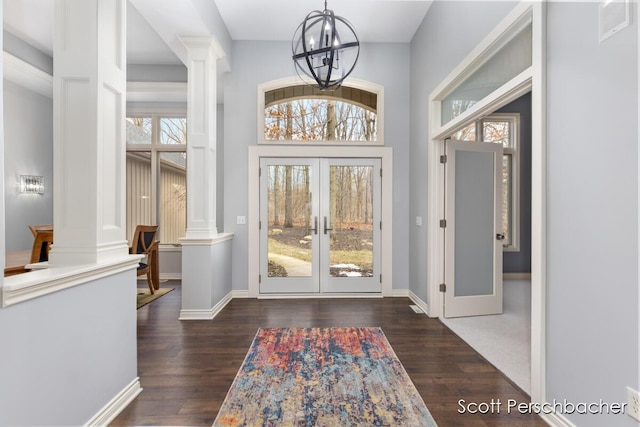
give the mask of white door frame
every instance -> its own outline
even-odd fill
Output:
[[[248,296],[258,298],[282,298],[293,297],[298,298],[339,297],[392,296],[392,265],[393,187],[393,152],[391,147],[307,146],[284,146],[257,145],[249,147],[248,158],[248,273]],[[260,260],[260,237],[259,233],[260,207],[260,193],[259,170],[261,157],[294,158],[314,157],[327,158],[380,158],[382,170],[381,195],[381,217],[382,227],[380,239],[380,246],[382,285],[380,294],[318,294],[314,293],[301,295],[275,294],[262,295],[259,288]]]
[[[546,111],[545,77],[546,67],[546,5],[542,2],[528,3],[522,2],[454,69],[430,95],[429,116],[430,139],[428,150],[429,179],[428,188],[428,248],[427,252],[429,307],[431,317],[441,317],[443,296],[438,287],[443,277],[444,235],[438,226],[444,212],[443,208],[444,186],[439,160],[443,152],[443,139],[462,127],[498,109],[528,92],[532,91],[532,248],[531,282],[532,290],[531,325],[531,402],[544,403],[546,399],[546,368],[545,364],[546,342],[545,326],[546,300],[546,125],[545,119]],[[477,103],[473,107],[444,126],[441,125],[440,99],[453,87],[481,65],[509,34],[526,19],[530,19],[532,23],[532,66]]]

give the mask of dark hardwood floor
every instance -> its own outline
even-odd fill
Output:
[[[547,426],[539,417],[507,410],[507,401],[528,402],[529,397],[439,321],[412,312],[409,298],[362,299],[320,299],[274,300],[237,299],[230,302],[215,319],[208,321],[177,321],[181,303],[180,282],[162,283],[177,289],[138,310],[138,364],[143,392],[113,421],[112,426],[157,425],[190,426],[211,425],[259,327],[290,327],[380,326],[440,427],[457,426]],[[500,413],[478,414],[460,414],[460,398],[469,403],[488,403],[501,401]]]

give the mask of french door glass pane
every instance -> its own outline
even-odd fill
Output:
[[[373,249],[374,245],[373,230],[373,166],[330,166],[330,227],[329,257],[330,267],[330,276],[335,277],[373,277]]]
[[[307,165],[269,165],[268,170],[267,194],[268,206],[268,277],[312,277],[312,234],[311,202],[312,194],[310,190],[311,176],[311,167]]]
[[[186,152],[178,152],[174,153],[159,153],[160,175],[160,207],[159,214],[160,224],[159,233],[161,244],[178,244],[180,238],[185,236],[186,232]]]

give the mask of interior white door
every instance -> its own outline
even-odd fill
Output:
[[[381,194],[380,159],[261,158],[260,163],[260,294],[344,293],[381,293],[380,248],[380,206]]]
[[[447,141],[445,146],[447,158],[445,165],[445,207],[446,211],[445,240],[445,276],[444,317],[454,317],[497,314],[502,313],[503,307],[502,292],[502,241],[503,237],[502,224],[502,169],[503,149],[502,144],[473,142]]]

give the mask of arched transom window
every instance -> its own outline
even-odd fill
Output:
[[[264,98],[262,115],[265,119],[262,123],[263,133],[259,139],[259,143],[274,144],[301,144],[378,145],[382,144],[381,138],[380,91],[355,87],[343,86],[333,91],[322,91],[312,86],[303,84],[295,84],[261,91]]]

